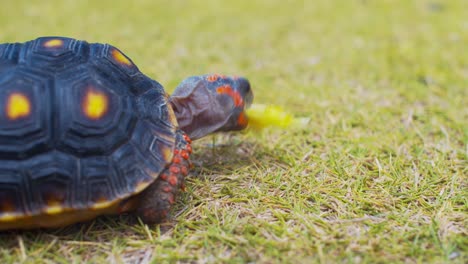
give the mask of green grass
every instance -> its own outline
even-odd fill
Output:
[[[158,262],[241,263],[338,263],[468,263],[467,177],[468,173],[468,6],[465,0],[295,1],[251,0],[247,1],[39,1],[16,0],[3,2],[0,10],[1,42],[29,40],[41,35],[64,35],[96,42],[107,42],[119,47],[137,63],[142,71],[160,81],[170,92],[186,76],[211,72],[234,73],[247,76],[251,80],[257,103],[270,103],[282,106],[298,116],[310,117],[311,121],[305,130],[297,128],[214,136],[196,143],[194,159],[196,166],[169,222],[159,226],[145,226],[131,216],[101,217],[94,221],[57,230],[6,233],[0,234],[0,263],[117,263]]]

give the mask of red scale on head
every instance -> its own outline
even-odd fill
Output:
[[[238,117],[237,120],[237,124],[241,126],[247,126],[248,122],[247,116],[242,112],[241,112]]]
[[[210,75],[206,77],[206,80],[210,82],[214,82],[218,80],[219,76],[218,74],[212,74],[214,75]]]
[[[239,107],[243,106],[243,99],[240,93],[232,88],[230,85],[225,85],[221,86],[218,86],[216,90],[218,94],[225,94],[231,97],[233,99],[235,107]]]

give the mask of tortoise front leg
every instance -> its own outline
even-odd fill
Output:
[[[161,174],[156,181],[143,191],[139,198],[138,204],[136,210],[136,214],[146,223],[150,224],[163,222],[166,219],[180,189],[184,189],[185,177],[187,175],[191,165],[189,158],[192,151],[190,143],[192,141],[182,132],[177,135],[176,145],[172,162]]]

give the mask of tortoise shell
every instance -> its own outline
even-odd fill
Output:
[[[156,179],[172,159],[177,136],[177,121],[168,102],[168,96],[160,84],[141,73],[131,60],[118,49],[110,45],[93,43],[60,37],[43,37],[29,42],[0,44],[0,227],[14,221],[24,221],[27,225],[28,219],[40,217],[45,221],[49,218],[55,221],[62,221],[52,216],[59,214],[68,214],[69,218],[89,218],[106,210],[115,210],[120,201],[143,190]]]

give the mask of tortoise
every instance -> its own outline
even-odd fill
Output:
[[[248,120],[245,111],[254,98],[247,78],[212,74],[189,77],[180,83],[170,97],[161,84],[142,73],[128,56],[112,45],[88,42],[64,37],[41,37],[24,43],[10,43],[0,44],[0,230],[60,227],[92,219],[99,215],[132,212],[138,216],[146,223],[159,223],[165,221],[179,191],[184,188],[184,180],[190,169],[191,140],[197,139],[214,132],[241,130],[247,126]]]

